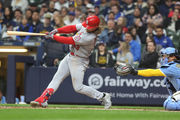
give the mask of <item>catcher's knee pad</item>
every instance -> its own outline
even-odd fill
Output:
[[[172,99],[170,95],[165,101],[163,105],[166,110],[180,110],[180,101],[177,102],[173,100]]]

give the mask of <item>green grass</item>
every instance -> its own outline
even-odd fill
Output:
[[[165,111],[164,112],[162,107],[140,107],[132,106],[134,107],[128,106],[114,106],[113,105],[112,110],[104,110],[99,108],[103,108],[102,106],[88,105],[51,105],[46,109],[39,109],[37,108],[33,109],[27,105],[23,105],[7,104],[5,105],[0,105],[1,109],[0,110],[0,120],[179,120],[180,118],[180,112]],[[7,107],[8,109],[4,108],[2,107]],[[125,107],[125,110],[121,110],[124,109]],[[69,109],[72,108],[74,109]]]

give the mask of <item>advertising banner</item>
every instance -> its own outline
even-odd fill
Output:
[[[109,69],[91,68],[86,71],[84,78],[84,84],[92,87],[102,92],[106,92],[111,93],[112,99],[113,104],[120,105],[162,105],[164,101],[168,96],[168,93],[165,86],[163,81],[163,77],[144,77],[128,75],[129,76],[117,76],[114,70],[110,68]],[[26,95],[26,101],[29,102],[39,96],[48,85],[50,82],[57,69],[58,68],[56,68],[33,67],[28,70],[27,75],[26,86],[25,91]],[[74,91],[72,85],[71,77],[70,76],[65,79],[56,92],[51,98],[49,101],[51,103],[58,103],[85,104],[100,104],[98,101],[88,97],[84,95],[79,94]],[[32,88],[33,85],[33,90]]]
[[[86,72],[85,79],[85,84],[86,84],[96,89],[101,91],[110,92],[112,96],[113,103],[116,104],[123,104],[142,105],[158,105],[162,104],[167,97],[168,97],[168,93],[164,84],[163,77],[146,77],[127,75],[129,76],[117,76],[113,69],[90,69]]]

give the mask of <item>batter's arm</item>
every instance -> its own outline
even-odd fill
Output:
[[[166,75],[159,69],[147,69],[143,70],[138,70],[138,71],[137,75],[147,77],[157,76],[161,76],[165,77]]]
[[[73,33],[77,32],[77,30],[76,25],[67,25],[69,26],[65,26],[57,29],[58,33]]]
[[[58,42],[65,44],[70,44],[75,45],[75,43],[72,37],[70,37],[58,36],[54,35],[53,38],[55,40]]]

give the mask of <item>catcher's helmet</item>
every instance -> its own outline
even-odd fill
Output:
[[[97,16],[93,15],[88,17],[87,16],[85,23],[86,21],[86,26],[87,24],[86,28],[89,29],[94,28],[98,28],[100,21],[100,20]]]
[[[165,54],[169,55],[170,56],[175,56],[178,60],[180,57],[180,56],[178,52],[179,51],[172,47],[167,47],[165,50]]]

